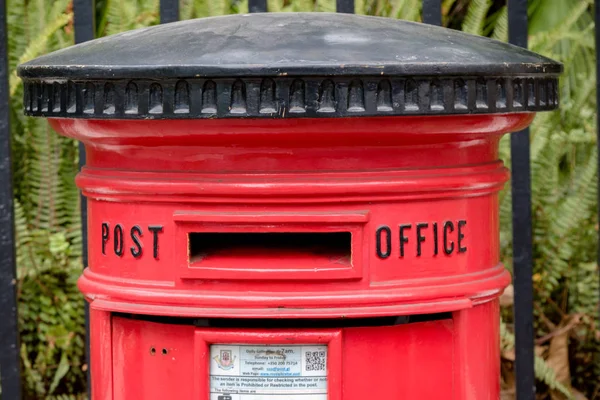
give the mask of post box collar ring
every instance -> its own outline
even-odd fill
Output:
[[[507,43],[428,25],[384,18],[330,13],[267,13],[207,18],[154,26],[94,40],[43,56],[19,66],[18,71],[23,80],[25,113],[33,116],[102,119],[190,119],[213,118],[318,118],[376,116],[478,114],[546,111],[558,108],[558,76],[563,69],[560,63]]]

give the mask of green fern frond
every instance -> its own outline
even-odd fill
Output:
[[[535,378],[543,382],[552,389],[557,390],[567,397],[569,400],[573,398],[570,390],[558,381],[556,377],[556,373],[552,367],[542,358],[536,355],[534,360],[535,364]],[[509,331],[508,330],[505,323],[501,319],[500,324],[500,343],[502,351],[514,351],[515,343],[514,334]]]
[[[317,0],[316,3],[316,11],[321,12],[335,12],[336,10],[336,1],[334,0]],[[356,3],[355,6],[356,8]]]
[[[492,4],[492,0],[472,0],[469,5],[464,21],[462,25],[462,29],[464,32],[478,35],[482,34],[485,18]]]
[[[358,14],[362,15],[366,14],[366,0],[355,0],[355,13]]]
[[[386,16],[391,16],[389,17],[412,21],[417,21],[421,20],[422,1],[418,0],[396,0],[393,5],[390,11]]]
[[[10,71],[14,71],[18,63],[20,55],[24,53],[29,41],[27,26],[26,1],[24,0],[8,0],[6,5],[7,19],[7,24],[10,28],[10,33],[7,38],[9,51],[9,67]]]
[[[233,2],[231,6],[230,13],[244,14],[249,12],[249,1],[247,0],[239,0],[241,1]]]
[[[508,7],[504,6],[499,13],[494,26],[493,32],[491,37],[494,39],[506,42],[508,41]]]
[[[573,395],[572,395],[570,390],[557,380],[556,376],[556,372],[552,369],[544,359],[536,355],[534,359],[535,374],[537,379],[543,382],[550,388],[554,390],[557,390],[564,395],[568,399],[573,399]]]
[[[181,20],[185,20],[192,19],[194,16],[194,1],[192,0],[181,0],[180,5],[180,18]]]
[[[54,395],[46,397],[46,400],[86,400],[87,398],[87,394],[83,393],[78,395],[70,394]]]
[[[570,11],[565,17],[561,19],[561,24],[552,31],[539,35],[532,36],[530,40],[530,48],[537,48],[542,47],[541,39],[548,41],[542,45],[544,46],[549,47],[556,45],[559,41],[564,39],[562,37],[565,32],[570,32],[579,19],[588,11],[589,7],[593,5],[593,0],[580,0]]]
[[[29,44],[21,56],[19,57],[18,64],[23,63],[37,57],[46,52],[46,46],[52,35],[62,28],[68,23],[72,21],[73,13],[61,15],[54,21],[45,27],[35,39],[29,42]],[[16,70],[13,71],[10,78],[10,96],[13,96],[17,87],[21,84],[21,80],[16,76]]]
[[[281,0],[268,0],[267,4],[269,12],[282,12],[284,2]]]
[[[212,16],[224,15],[229,14],[229,9],[230,11],[231,4],[229,0],[208,0],[205,5],[208,7],[209,15]]]

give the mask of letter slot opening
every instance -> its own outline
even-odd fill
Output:
[[[223,270],[266,271],[310,271],[335,270],[351,268],[352,264],[352,234],[347,232],[203,232],[189,232],[188,237],[188,251],[190,268],[199,267],[217,268]]]

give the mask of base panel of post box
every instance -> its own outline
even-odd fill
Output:
[[[463,311],[413,317],[412,322],[400,316],[394,325],[393,319],[329,320],[273,320],[266,324],[264,320],[225,320],[166,318],[121,314],[92,310],[92,362],[96,370],[93,376],[94,399],[107,400],[255,400],[264,398],[294,400],[433,399],[479,400],[496,399],[499,391],[499,372],[498,301],[494,300]]]

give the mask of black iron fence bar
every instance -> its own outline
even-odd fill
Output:
[[[267,12],[267,0],[249,0],[249,12],[252,13],[263,12]]]
[[[511,135],[512,204],[513,244],[514,309],[516,367],[516,392],[518,400],[533,400],[535,396],[534,350],[533,307],[533,289],[532,278],[533,274],[532,247],[531,179],[530,166],[530,141],[529,128]],[[527,48],[528,31],[527,0],[508,0],[509,40],[512,44]]]
[[[594,5],[596,13],[595,19],[596,23],[596,108],[597,106],[596,115],[596,127],[598,130],[598,134],[596,142],[596,146],[598,146],[598,154],[600,155],[600,0],[596,0]],[[600,157],[598,157],[598,189],[600,186]],[[600,189],[598,191],[598,217],[600,221]],[[600,237],[598,243],[598,264],[600,267]],[[598,318],[600,321],[600,301],[598,304]],[[600,275],[600,268],[598,268],[598,275]]]
[[[10,126],[9,121],[9,87],[8,80],[9,72],[7,44],[7,13],[5,0],[0,0],[0,383],[2,391],[2,398],[9,399],[21,399],[20,363],[17,309],[17,287],[13,197]]]
[[[94,39],[95,35],[95,11],[94,0],[74,0],[73,4],[74,22],[74,34],[76,43],[80,43]],[[81,222],[82,238],[82,264],[85,269],[88,264],[88,251],[87,228],[88,224],[87,199],[80,193]],[[91,373],[89,331],[90,333],[89,314],[89,305],[86,301],[85,306],[85,327],[86,335],[85,339],[86,361],[87,366],[88,396],[91,400]],[[86,154],[84,145],[80,141],[79,146],[79,169],[83,168],[86,160]]]
[[[442,19],[441,0],[423,0],[422,9],[422,16],[423,22],[428,24],[440,26],[442,25]]]
[[[166,23],[175,22],[179,20],[179,0],[160,0],[160,23]]]
[[[336,0],[336,11],[342,13],[354,13],[355,9],[355,4],[354,0]]]

